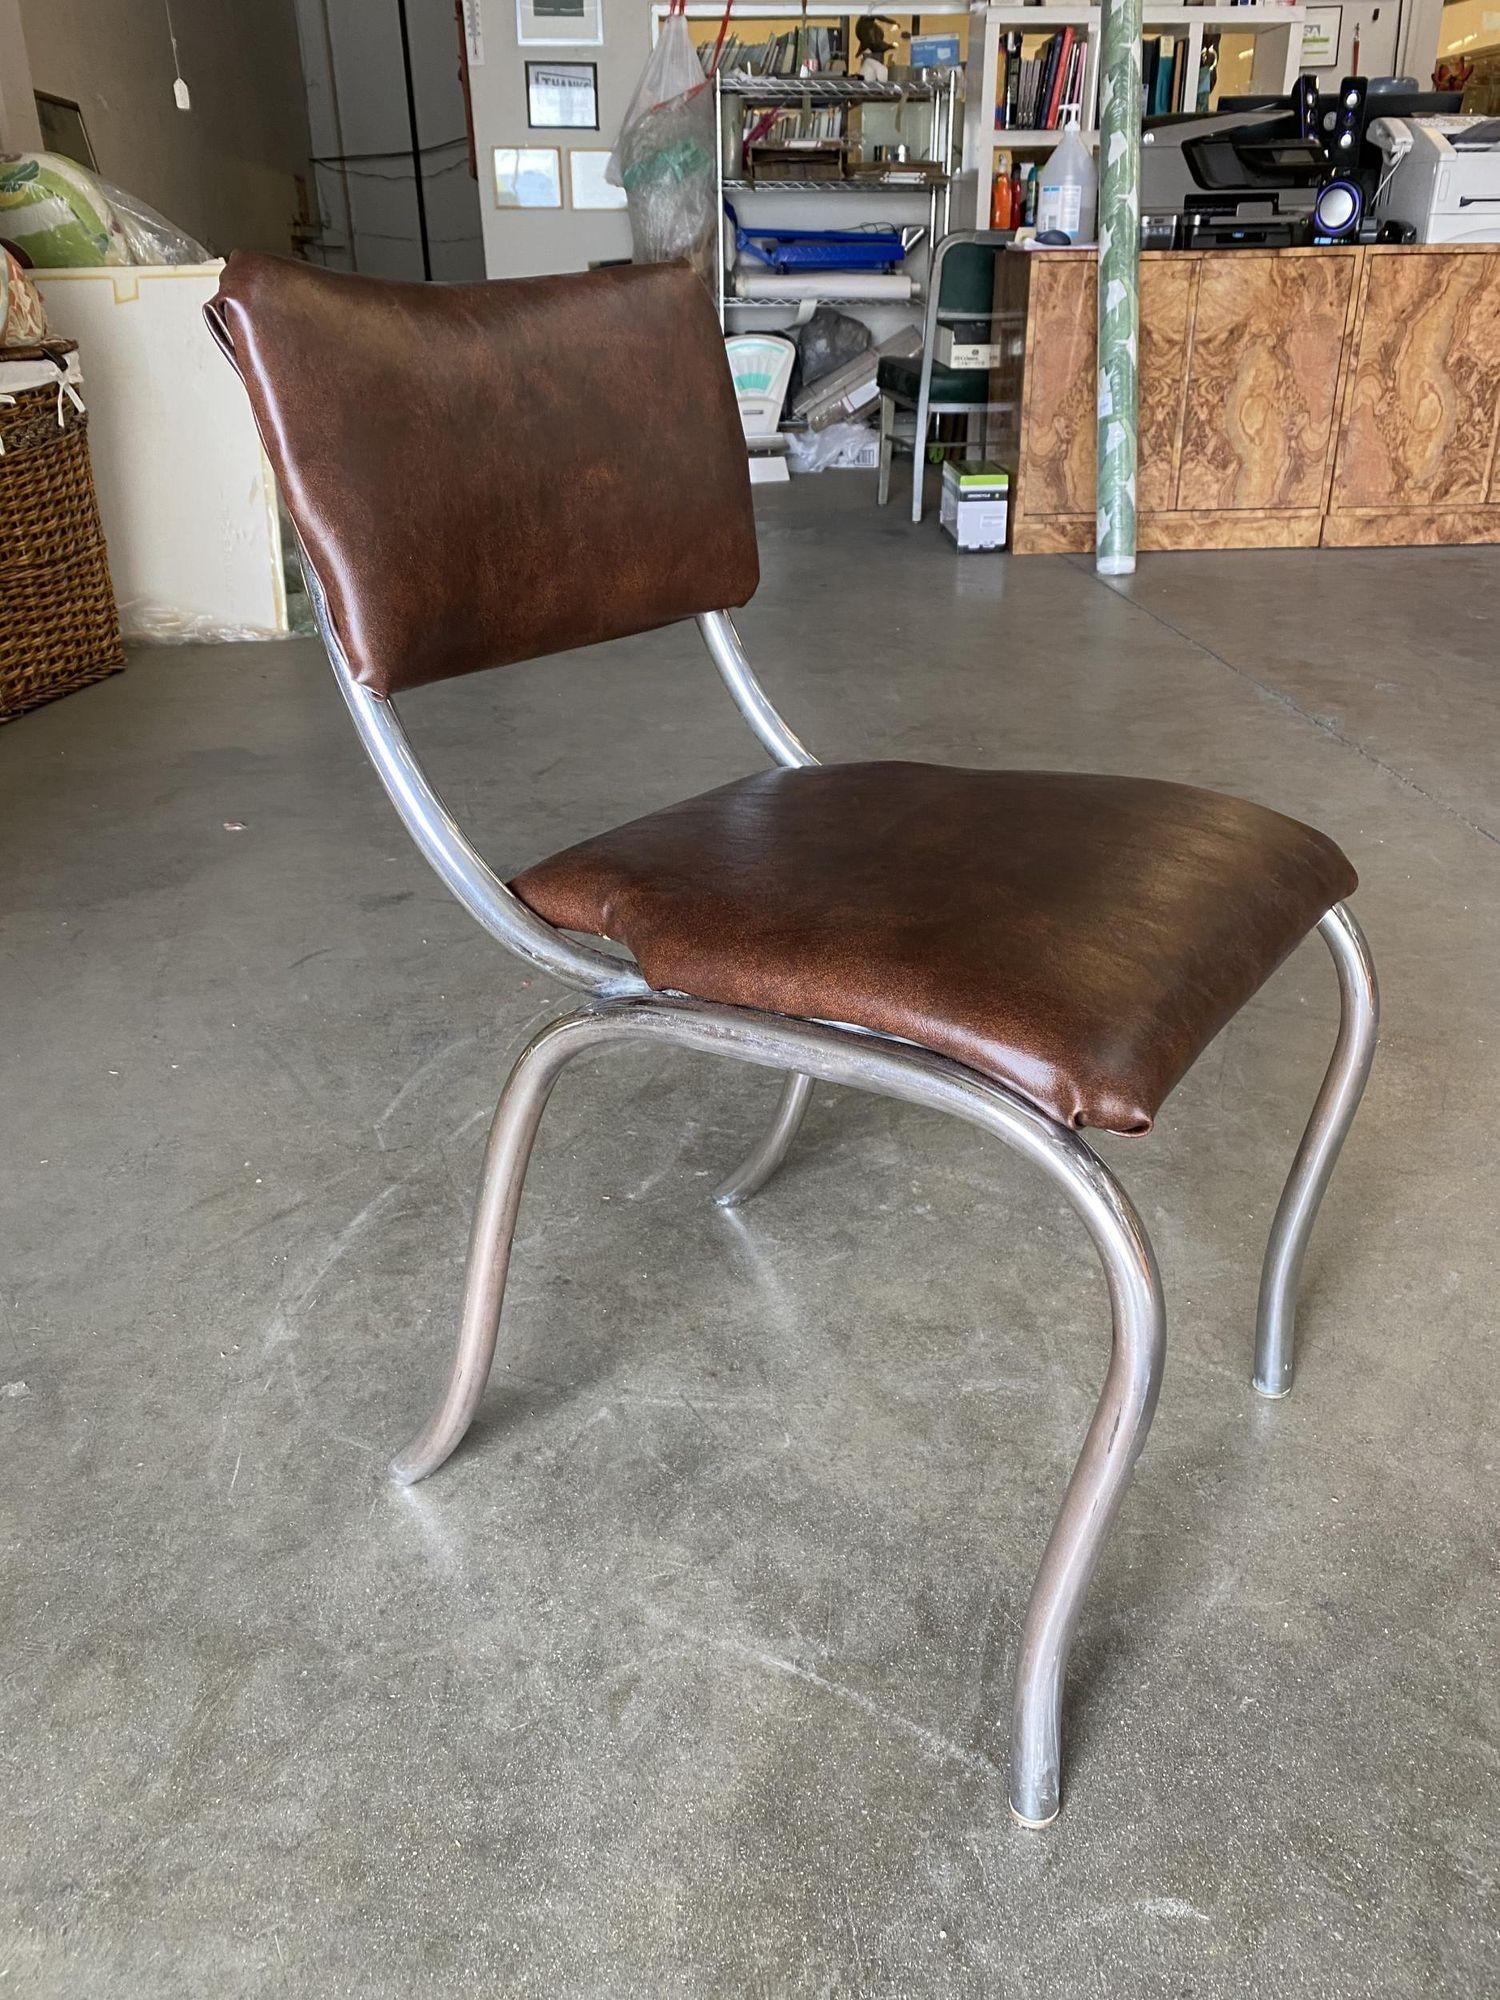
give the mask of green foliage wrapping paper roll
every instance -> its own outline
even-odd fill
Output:
[[[1100,574],[1128,574],[1135,568],[1139,304],[1139,192],[1142,97],[1141,42],[1143,27],[1142,0],[1104,0],[1100,121],[1096,568]]]

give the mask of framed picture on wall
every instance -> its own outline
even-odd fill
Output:
[[[517,0],[517,42],[523,46],[546,44],[603,45],[602,0]]]
[[[598,129],[597,65],[593,62],[559,63],[527,61],[526,67],[529,126],[536,129]]]
[[[1342,16],[1342,5],[1308,6],[1305,13],[1299,66],[1305,69],[1332,68],[1338,66]]]
[[[494,196],[496,206],[503,209],[556,209],[563,207],[560,152],[556,147],[517,148],[493,148]]]
[[[604,172],[611,154],[607,149],[572,148],[568,154],[571,207],[576,210],[623,210],[627,205],[625,190],[607,181]]]
[[[43,149],[58,153],[93,172],[97,172],[97,163],[84,123],[80,105],[75,101],[38,91],[34,95]]]

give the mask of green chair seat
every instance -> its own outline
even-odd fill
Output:
[[[988,379],[984,370],[956,370],[934,361],[932,368],[929,398],[930,407],[985,403],[989,396]],[[877,384],[879,391],[915,406],[920,398],[921,359],[883,358],[878,363]]]

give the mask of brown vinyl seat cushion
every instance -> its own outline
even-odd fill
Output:
[[[1139,1134],[1201,1051],[1335,902],[1356,888],[1355,871],[1330,839],[1293,819],[1234,797],[1155,780],[1028,771],[981,771],[897,762],[768,770],[593,837],[524,871],[511,886],[535,912],[558,927],[623,941],[655,989],[800,1018],[837,1021],[904,1038],[1002,1081],[1065,1124]]]

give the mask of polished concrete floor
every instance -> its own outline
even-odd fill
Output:
[[[763,591],[741,621],[771,690],[821,753],[1148,772],[1245,793],[1324,825],[1356,858],[1387,1022],[1374,1080],[1309,1256],[1297,1391],[1272,1407],[1247,1386],[1258,1259],[1282,1176],[1332,1043],[1335,982],[1314,939],[1208,1052],[1148,1138],[1102,1143],[1156,1235],[1172,1322],[1159,1417],[1087,1608],[1073,1663],[1063,1819],[1030,1836],[1006,1812],[1006,1718],[1019,1617],[1108,1350],[1103,1286],[1078,1226],[1027,1169],[970,1130],[870,1099],[824,1090],[788,1170],[737,1220],[706,1200],[772,1103],[768,1076],[652,1050],[579,1064],[558,1089],[528,1192],[498,1372],[473,1441],[430,1486],[399,1492],[382,1473],[443,1377],[483,1126],[510,1056],[561,996],[498,953],[425,872],[376,788],[312,643],[137,653],[127,674],[0,730],[5,1282],[0,1384],[0,1996],[536,1996],[1485,1995],[1498,1992],[1496,1276],[1500,550],[1153,556],[1119,589],[1081,562],[973,557],[869,504],[868,478],[830,474],[765,498]],[[424,692],[406,714],[457,810],[511,863],[762,761],[687,629]]]

